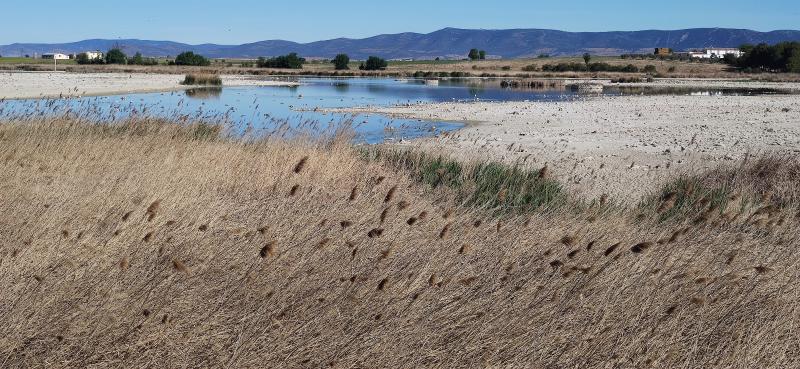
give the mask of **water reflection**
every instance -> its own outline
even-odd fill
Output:
[[[202,88],[198,88],[186,89],[185,93],[187,97],[195,99],[219,99],[222,93],[222,87],[204,87]]]

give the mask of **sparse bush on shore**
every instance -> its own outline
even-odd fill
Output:
[[[119,49],[115,48],[108,51],[105,55],[105,64],[127,64],[128,60],[127,55]]]
[[[349,56],[346,54],[338,54],[331,62],[334,66],[335,70],[349,70],[349,66],[350,60]]]
[[[607,63],[599,62],[586,64],[576,63],[571,63],[545,64],[540,68],[543,72],[576,72],[587,71],[587,65],[588,67],[588,71],[593,72],[610,72],[633,73],[639,73],[639,68],[631,64],[623,66],[624,65],[612,65]]]
[[[365,62],[361,64],[359,68],[360,70],[371,71],[384,70],[388,67],[388,63],[384,59],[374,56],[370,56]]]
[[[218,86],[222,86],[222,81],[219,75],[213,74],[187,74],[184,79],[182,83],[184,85],[199,85]]]
[[[210,60],[203,56],[192,52],[188,51],[179,54],[174,61],[174,65],[183,66],[210,66]]]

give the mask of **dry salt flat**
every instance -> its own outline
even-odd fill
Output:
[[[622,201],[636,201],[641,196],[657,189],[665,180],[680,173],[707,168],[768,153],[800,155],[800,95],[764,95],[760,96],[646,96],[596,97],[570,102],[493,102],[425,104],[391,107],[367,107],[347,110],[353,113],[380,113],[407,118],[470,122],[464,129],[438,137],[399,143],[466,159],[484,160],[488,159],[522,163],[533,168],[548,166],[552,174],[575,192],[592,197],[608,194]]]
[[[53,72],[0,72],[0,99],[50,98],[65,97],[107,95],[150,92],[158,92],[179,90],[193,87],[180,85],[184,75],[164,74],[120,73],[75,73]],[[224,86],[291,86],[297,83],[258,79],[250,76],[222,76]]]

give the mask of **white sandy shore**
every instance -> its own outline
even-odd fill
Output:
[[[0,72],[0,99],[42,98],[105,95],[150,92],[157,92],[179,90],[198,86],[186,86],[179,84],[184,79],[184,75],[128,73],[96,73]],[[251,76],[222,76],[224,86],[293,86],[297,83],[259,79]]]
[[[782,152],[800,156],[800,95],[746,96],[651,96],[599,97],[571,102],[444,103],[382,108],[369,107],[349,110],[347,112],[380,113],[417,119],[478,122],[443,137],[403,143],[470,159],[487,159],[526,163],[535,169],[548,165],[555,176],[578,193],[591,196],[610,194],[622,200],[636,201],[642,195],[654,190],[668,177],[687,170],[713,167],[718,164],[770,152]]]

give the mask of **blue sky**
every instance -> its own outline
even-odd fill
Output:
[[[364,1],[303,0],[292,1],[238,0],[185,1],[173,0],[83,0],[75,1],[53,0],[8,0],[0,9],[0,44],[19,42],[66,42],[92,38],[134,38],[199,43],[237,44],[269,39],[281,39],[304,42],[341,37],[359,38],[385,33],[395,33],[408,31],[425,33],[446,27],[496,29],[507,28],[544,28],[571,31],[596,31],[714,27],[748,28],[762,31],[800,28],[800,6],[796,0],[678,0],[653,2],[644,0],[542,1],[518,0],[492,1],[444,0]]]

